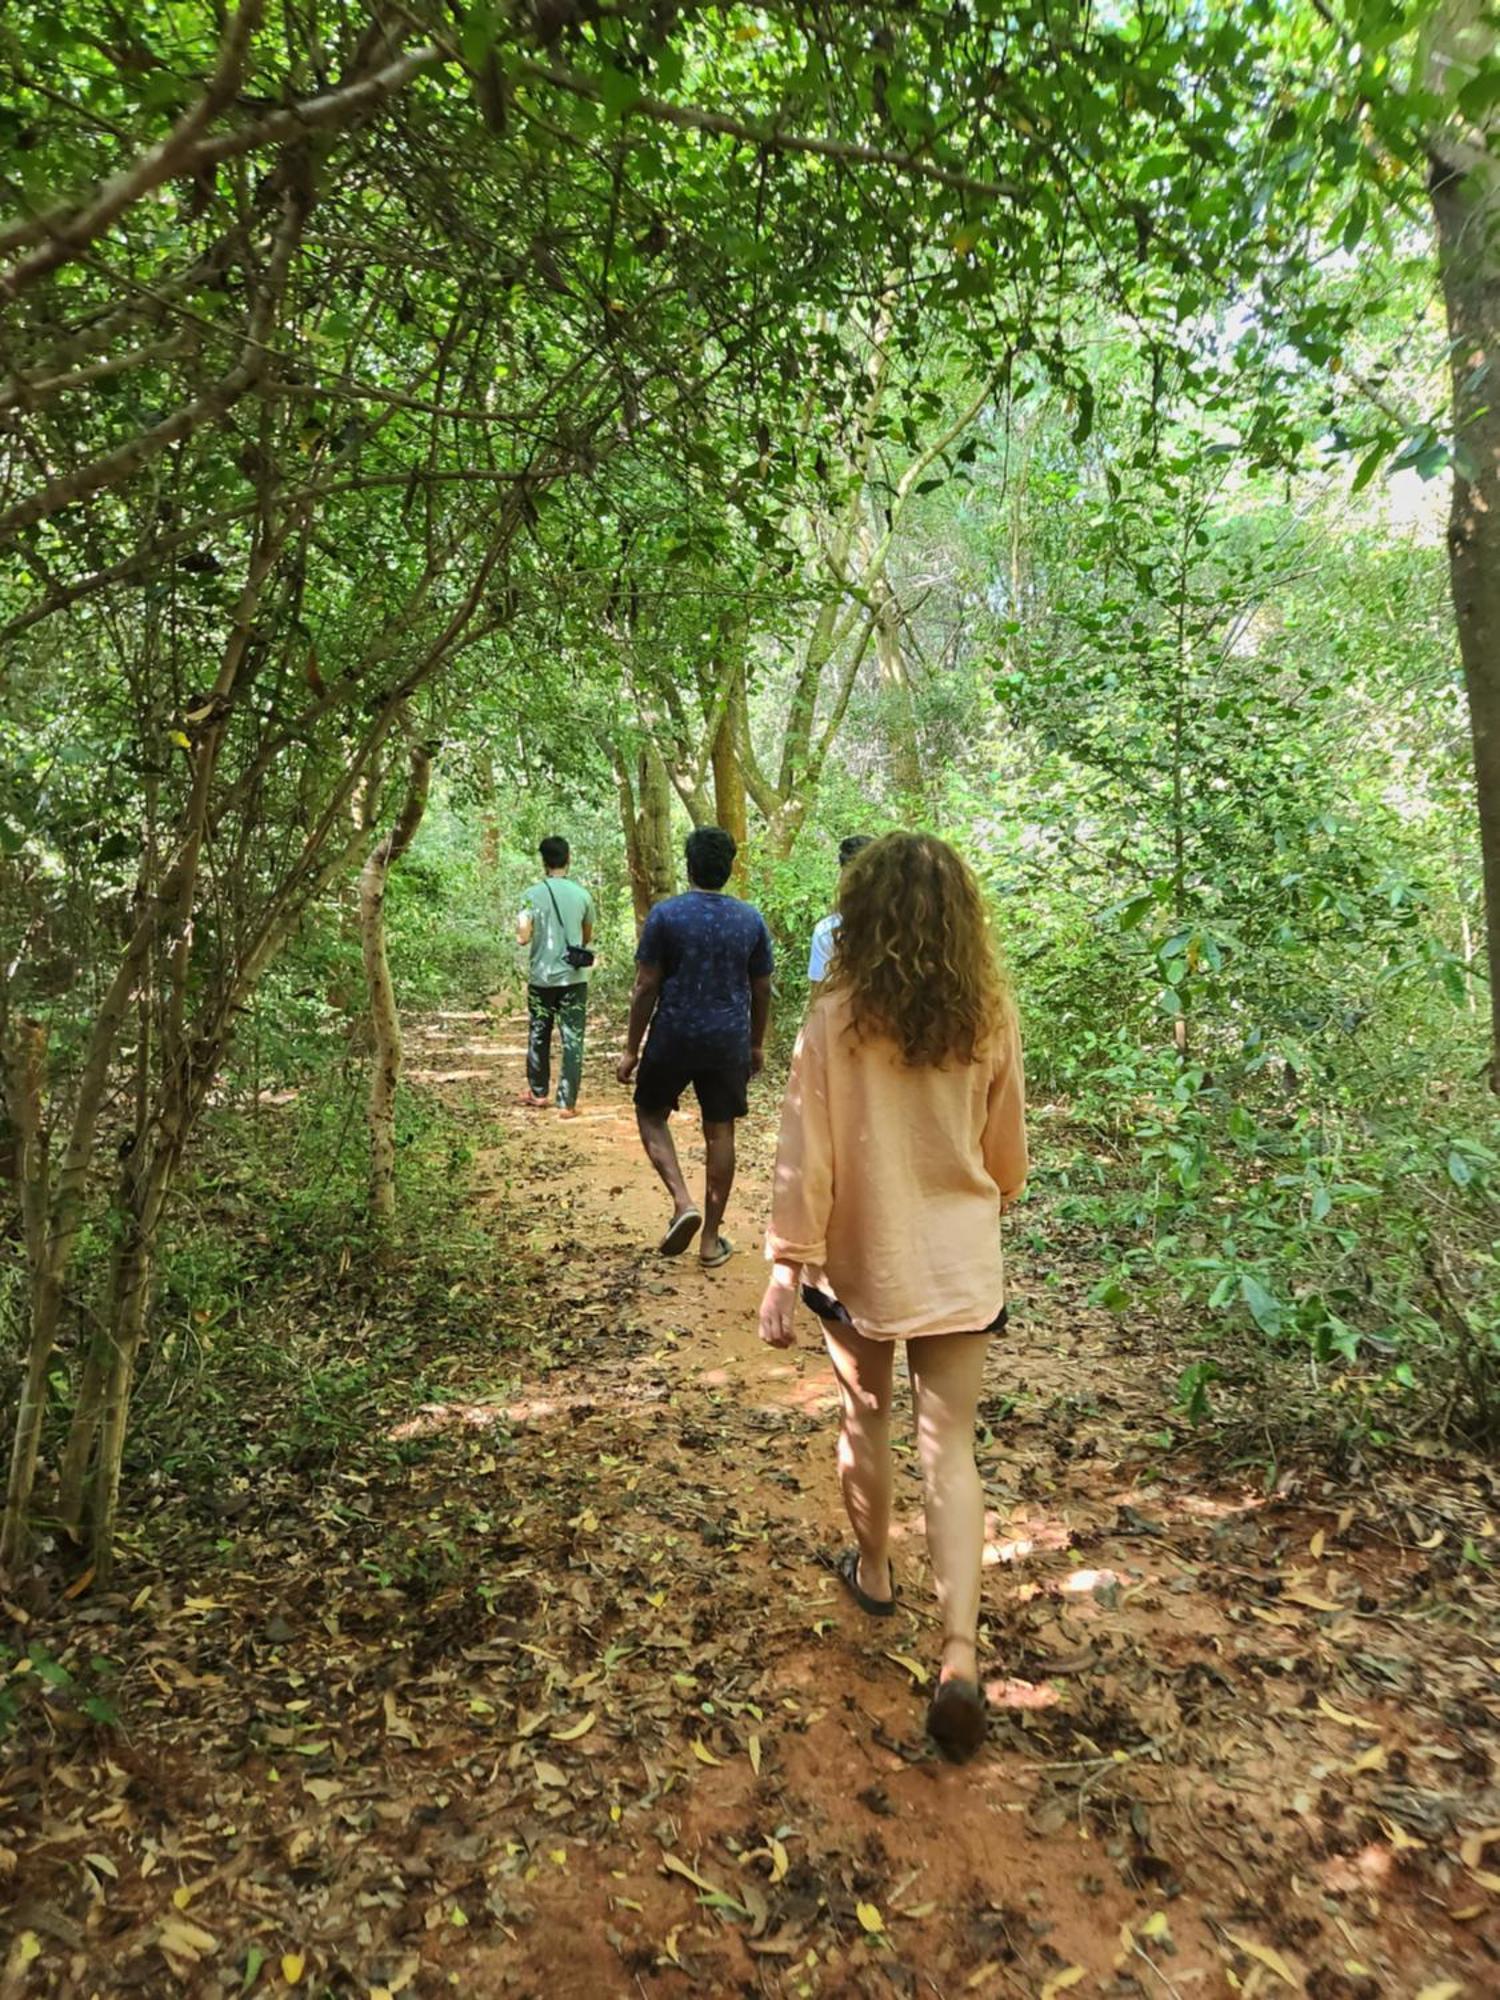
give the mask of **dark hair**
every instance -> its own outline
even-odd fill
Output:
[[[687,839],[685,853],[689,881],[695,887],[712,890],[721,889],[728,880],[733,869],[737,848],[733,837],[724,829],[714,826],[696,828]]]
[[[858,834],[845,837],[840,843],[838,853],[840,868],[847,866],[854,856],[871,843],[874,837],[869,835]]]
[[[549,870],[565,868],[570,862],[570,848],[567,839],[557,835],[551,835],[542,839],[539,846],[539,851],[544,867]]]

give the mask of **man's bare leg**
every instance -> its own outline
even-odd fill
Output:
[[[673,1221],[695,1207],[682,1172],[667,1113],[647,1111],[637,1108],[638,1127],[646,1154],[673,1201]]]
[[[703,1127],[706,1153],[704,1219],[699,1255],[705,1259],[713,1259],[720,1250],[720,1227],[734,1181],[736,1166],[735,1130],[733,1122],[705,1122]]]

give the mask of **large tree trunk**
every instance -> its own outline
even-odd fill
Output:
[[[1500,110],[1492,98],[1481,125],[1465,119],[1454,102],[1457,91],[1495,51],[1495,30],[1483,18],[1482,0],[1450,0],[1434,20],[1428,55],[1429,77],[1452,108],[1448,125],[1433,138],[1430,187],[1449,330],[1456,450],[1448,540],[1452,591],[1471,722],[1480,837],[1491,1009],[1491,1085],[1500,1093],[1500,402],[1495,364],[1500,345]]]
[[[390,872],[409,846],[425,813],[430,788],[431,754],[426,746],[416,745],[411,749],[408,785],[401,811],[390,833],[372,849],[359,878],[360,927],[372,1033],[372,1057],[367,1116],[370,1139],[369,1206],[376,1231],[388,1232],[395,1219],[395,1107],[403,1054],[398,1010],[388,959],[384,902]]]

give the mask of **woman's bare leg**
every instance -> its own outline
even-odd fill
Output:
[[[842,1495],[859,1547],[858,1585],[871,1597],[884,1600],[892,1595],[889,1554],[889,1534],[892,1506],[890,1431],[894,1342],[869,1340],[850,1325],[824,1321],[825,1340],[840,1388],[842,1423],[838,1451],[838,1466]]]
[[[975,1425],[988,1340],[978,1333],[927,1336],[908,1342],[908,1362],[912,1381],[918,1446],[925,1492],[926,1531],[943,1625],[942,1677],[977,1681],[977,1633],[984,1541],[984,1495],[974,1456]]]

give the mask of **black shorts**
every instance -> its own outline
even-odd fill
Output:
[[[853,1325],[852,1318],[843,1304],[818,1288],[804,1284],[801,1288],[802,1299],[812,1312],[826,1323]],[[984,1327],[976,1331],[987,1334],[1002,1331],[1008,1323],[1008,1308],[1003,1304],[996,1317]]]
[[[637,1109],[652,1114],[676,1111],[685,1088],[693,1086],[704,1123],[729,1123],[748,1115],[747,1090],[750,1073],[748,1062],[713,1063],[664,1051],[654,1057],[649,1043],[637,1071],[634,1099]]]

